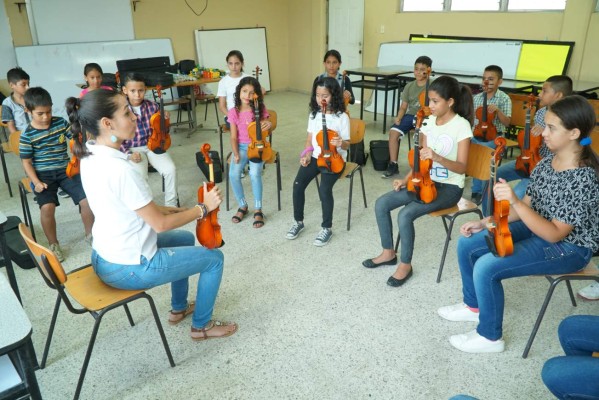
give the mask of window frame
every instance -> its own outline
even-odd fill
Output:
[[[487,13],[508,12],[512,13],[525,12],[564,12],[566,8],[560,10],[548,9],[533,9],[511,10],[508,9],[509,1],[511,0],[495,0],[499,2],[499,10],[452,10],[451,8],[452,0],[443,0],[443,10],[435,10],[403,11],[405,0],[399,0],[398,9],[398,13],[414,13],[418,12],[423,13],[455,12],[457,13],[470,12],[483,12]],[[599,0],[598,0],[595,8],[595,12],[599,12]],[[566,2],[569,0],[565,0]]]

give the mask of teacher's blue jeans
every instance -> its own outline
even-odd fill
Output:
[[[232,153],[229,170],[229,177],[235,198],[240,208],[244,208],[248,206],[241,181],[241,174],[246,164],[251,163],[249,172],[254,200],[254,209],[262,209],[262,199],[263,187],[262,180],[263,162],[255,163],[248,160],[247,152],[248,144],[238,143],[240,159],[239,163],[235,163],[235,159]]]
[[[554,357],[546,362],[542,371],[542,377],[543,381],[550,391],[559,399],[599,399],[599,358],[593,358],[591,353],[599,351],[599,316],[581,315],[569,316],[561,322],[558,331],[559,339],[566,356]]]
[[[490,340],[499,340],[502,336],[502,323],[504,307],[504,293],[501,281],[505,279],[532,275],[573,273],[584,268],[592,256],[590,249],[561,241],[556,243],[550,243],[533,234],[521,220],[509,224],[510,230],[514,244],[514,251],[512,255],[504,257],[497,257],[492,254],[486,244],[485,237],[488,233],[484,230],[469,237],[460,237],[457,250],[458,261],[462,279],[464,303],[470,307],[480,309],[479,320],[477,331],[480,335]]]
[[[529,182],[529,175],[522,171],[515,169],[516,161],[512,160],[501,165],[497,170],[496,177],[497,175],[497,182],[501,178],[508,182],[517,180],[521,181],[514,187],[514,191],[517,197],[521,199],[525,196],[527,187]],[[488,191],[489,181],[485,181],[483,186],[482,199],[482,211],[484,216],[489,216],[488,195]]]
[[[210,321],[222,277],[224,258],[222,252],[218,250],[211,250],[195,245],[195,236],[190,232],[178,230],[158,234],[158,250],[153,257],[149,260],[142,256],[139,264],[131,265],[115,264],[105,260],[93,249],[92,254],[92,264],[97,274],[106,284],[120,289],[131,290],[140,290],[147,289],[171,282],[171,304],[172,310],[180,311],[187,309],[188,277],[200,273],[196,295],[196,304],[192,319],[192,327],[197,328],[202,328]]]
[[[422,203],[416,200],[415,194],[404,188],[398,191],[393,190],[381,196],[376,200],[375,207],[375,214],[380,236],[382,249],[394,249],[393,236],[393,229],[391,216],[391,212],[396,209],[403,206],[399,212],[397,218],[401,245],[400,256],[400,262],[410,264],[412,259],[415,236],[414,221],[418,218],[431,212],[455,206],[459,201],[464,189],[455,185],[435,183],[437,191],[437,196],[435,200],[428,204]]]

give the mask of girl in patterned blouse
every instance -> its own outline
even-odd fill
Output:
[[[461,228],[462,236],[458,243],[458,261],[462,277],[463,293],[463,303],[451,306],[442,307],[437,311],[441,317],[451,321],[470,321],[479,323],[476,329],[468,333],[451,336],[450,343],[459,350],[472,353],[500,352],[504,350],[504,342],[502,338],[502,322],[504,306],[503,279],[532,275],[573,273],[584,268],[599,247],[599,161],[591,149],[589,135],[594,127],[596,119],[594,111],[586,99],[580,96],[570,96],[558,101],[549,107],[545,118],[546,126],[542,134],[546,145],[552,153],[542,159],[533,172],[524,198],[520,200],[506,182],[502,180],[494,185],[494,194],[497,200],[505,200],[510,202],[509,226],[514,244],[513,254],[505,257],[495,257],[485,243],[486,229],[488,218],[478,221],[467,222]]]

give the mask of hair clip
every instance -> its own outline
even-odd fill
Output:
[[[580,145],[583,146],[587,146],[591,144],[592,142],[591,138],[590,137],[586,137],[580,140]]]

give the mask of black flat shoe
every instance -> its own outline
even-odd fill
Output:
[[[410,278],[411,278],[413,272],[411,269],[410,272],[402,279],[397,279],[392,276],[390,276],[387,282],[388,285],[393,287],[397,287],[401,286]]]
[[[367,268],[376,268],[380,266],[387,265],[396,265],[397,263],[397,257],[392,258],[394,259],[388,261],[379,263],[375,263],[370,259],[364,260],[362,263],[363,266]]]

